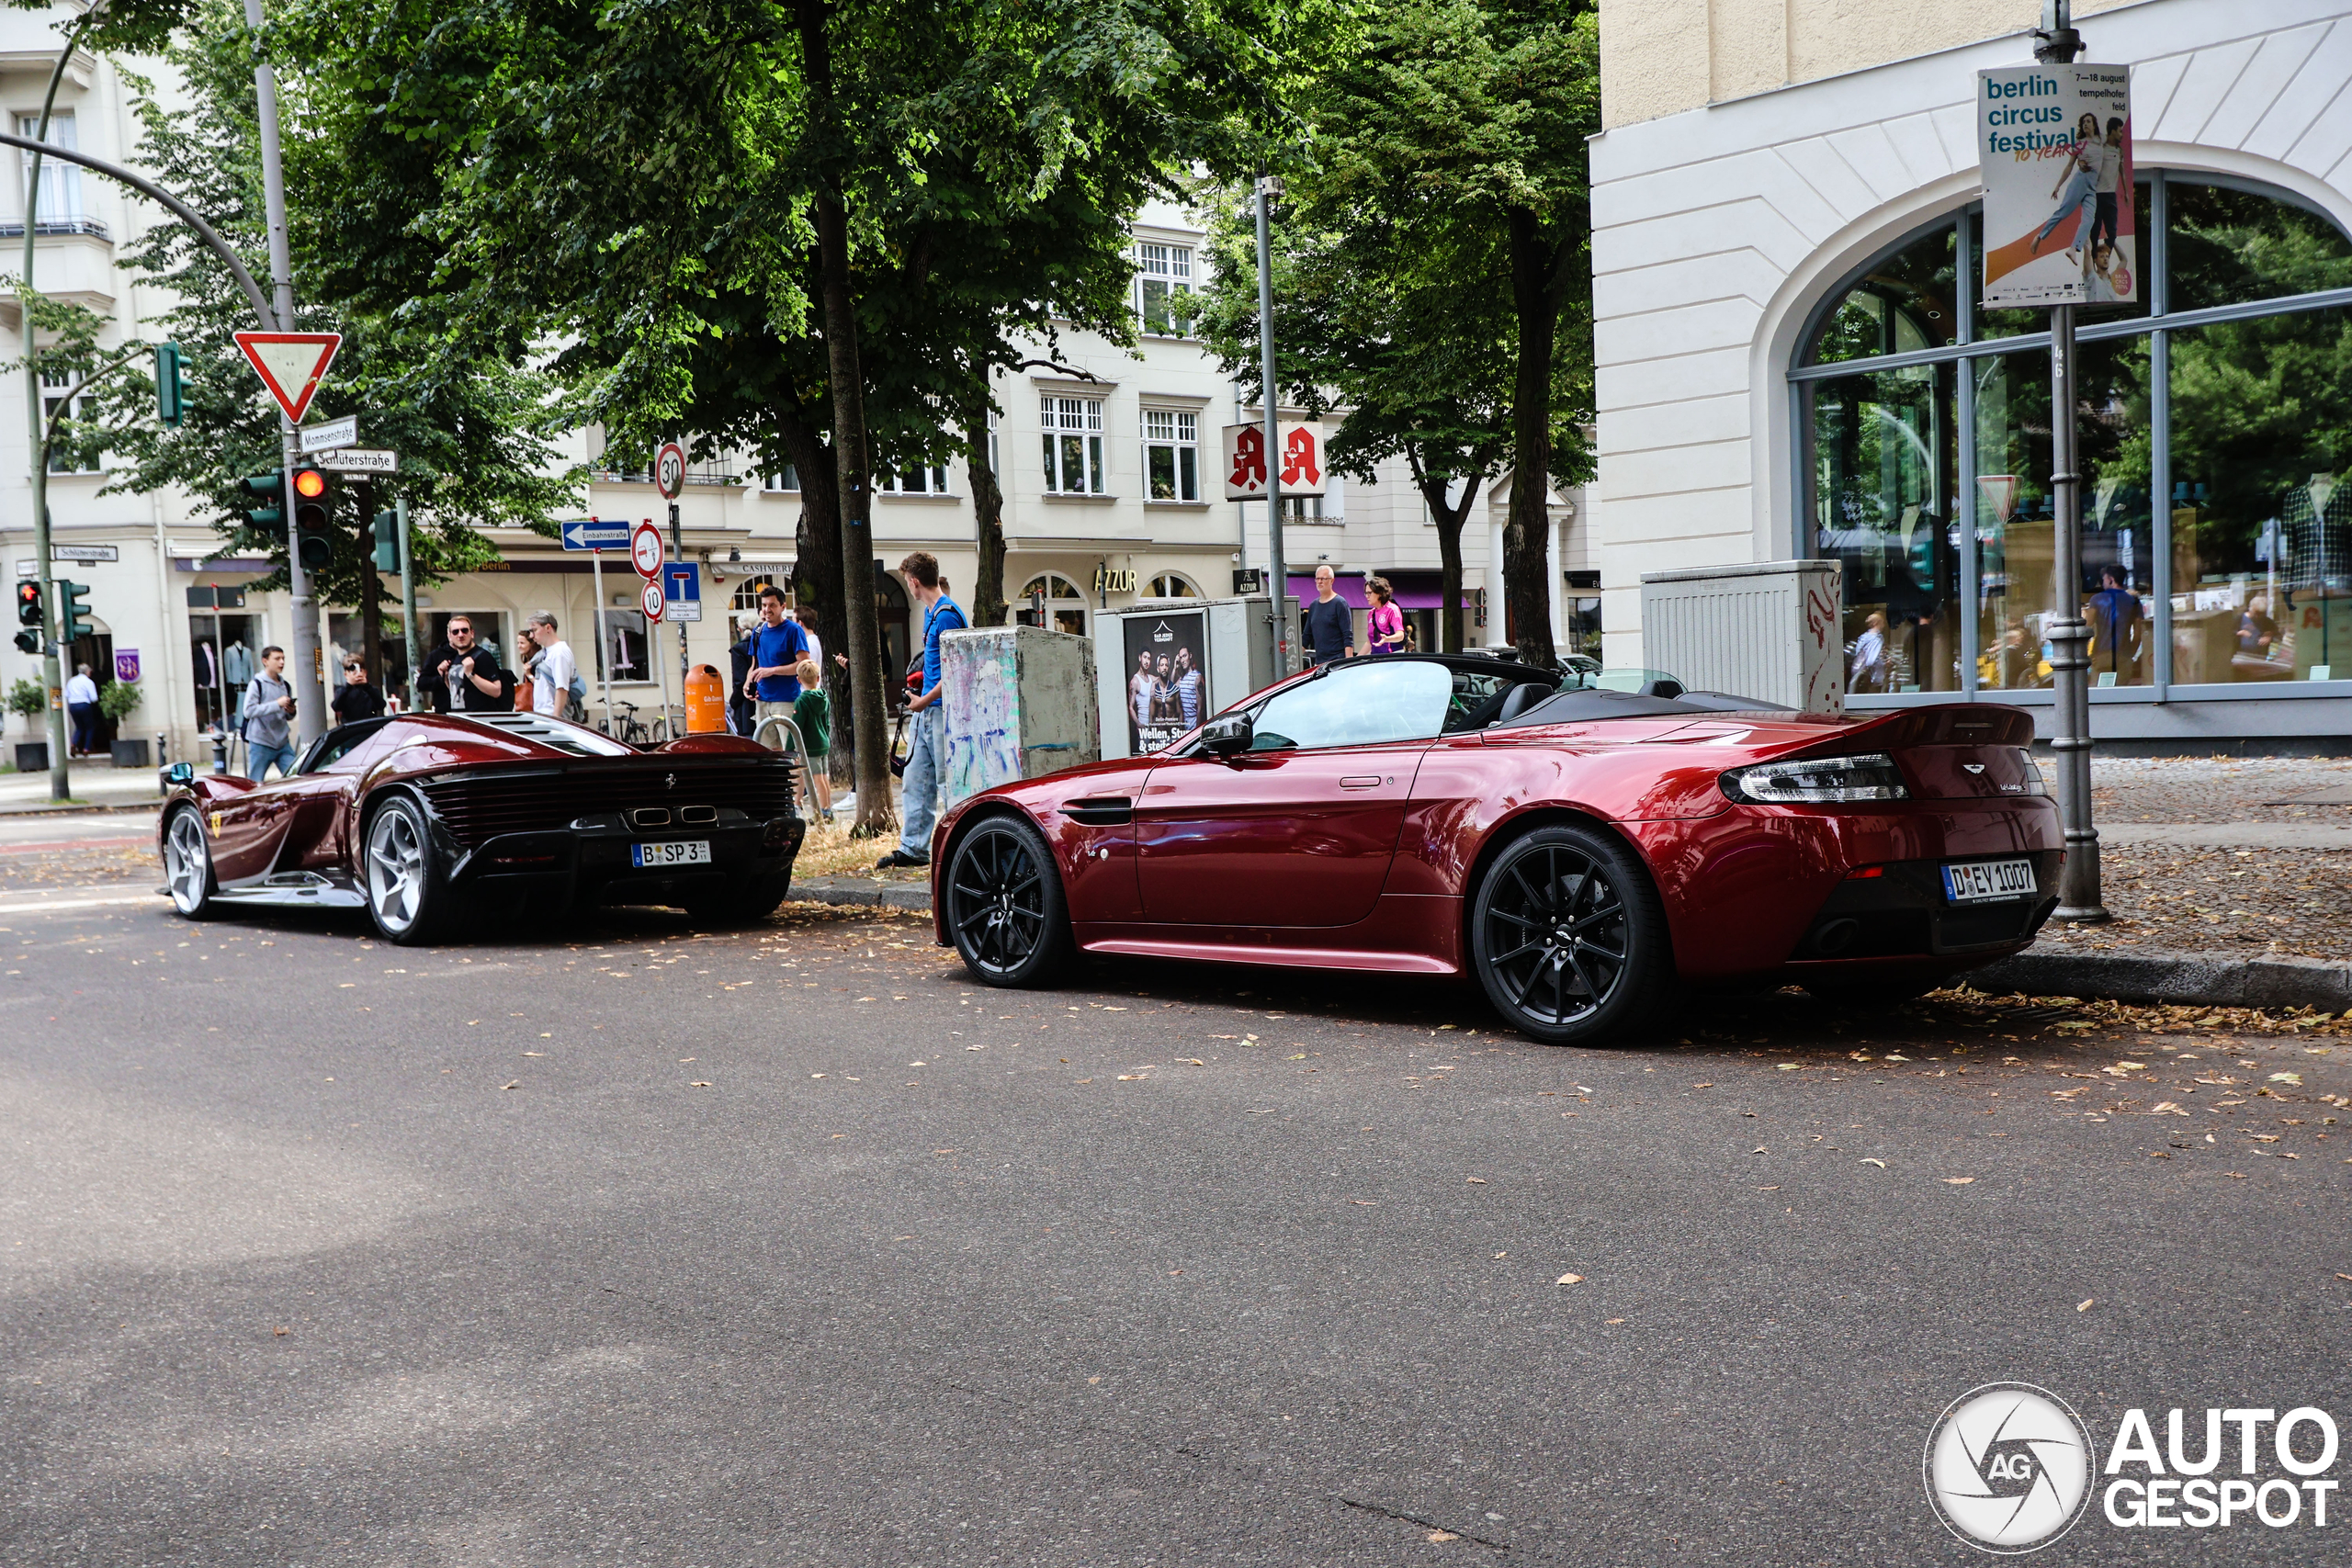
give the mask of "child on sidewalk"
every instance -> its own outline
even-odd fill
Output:
[[[793,672],[803,687],[794,707],[793,720],[801,736],[808,753],[808,786],[814,815],[821,815],[828,823],[833,819],[829,779],[830,720],[829,700],[820,684],[820,671],[814,659],[802,660]]]

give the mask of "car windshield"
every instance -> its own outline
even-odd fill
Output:
[[[1270,698],[1255,717],[1251,750],[1259,751],[1372,744],[1436,738],[1442,730],[1452,700],[1452,676],[1445,665],[1396,659],[1334,667],[1329,674],[1285,689]]]

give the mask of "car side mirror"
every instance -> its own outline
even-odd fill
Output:
[[[1227,759],[1250,749],[1254,737],[1254,723],[1250,714],[1239,714],[1212,719],[1202,727],[1200,744],[1203,750],[1214,755]]]
[[[164,780],[170,787],[183,787],[191,784],[195,776],[195,770],[192,763],[184,761],[172,763],[164,771]]]

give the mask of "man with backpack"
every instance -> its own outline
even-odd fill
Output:
[[[553,716],[567,717],[584,709],[585,685],[570,646],[559,638],[557,616],[544,610],[529,615],[527,637],[538,650],[531,664],[532,710]]]

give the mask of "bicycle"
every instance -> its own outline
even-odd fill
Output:
[[[639,705],[615,699],[607,712],[605,725],[600,727],[608,736],[628,745],[641,747],[649,744],[647,728],[636,718]],[[621,710],[618,717],[615,717],[611,710]]]

